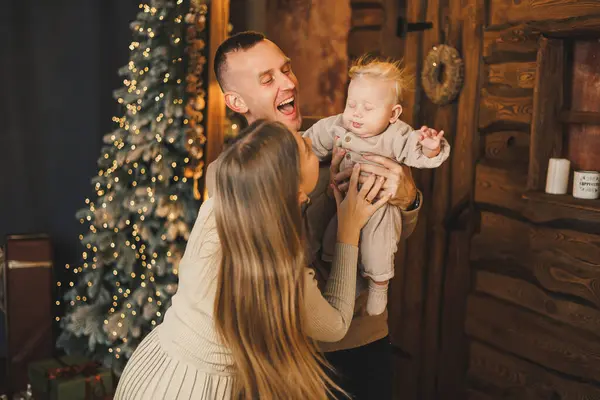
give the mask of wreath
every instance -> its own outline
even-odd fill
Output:
[[[421,77],[424,90],[429,99],[434,103],[440,105],[444,105],[449,103],[455,99],[462,87],[464,70],[463,62],[457,50],[451,46],[445,45],[440,45],[434,47],[426,56]]]

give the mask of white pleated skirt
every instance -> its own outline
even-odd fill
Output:
[[[200,370],[191,364],[167,353],[161,345],[158,332],[160,326],[148,334],[135,351],[125,367],[118,384],[114,400],[180,400],[184,399],[205,400],[230,400],[233,381],[233,376]]]

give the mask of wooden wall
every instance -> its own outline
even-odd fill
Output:
[[[477,224],[470,246],[471,288],[467,298],[465,326],[468,363],[465,385],[469,398],[564,399],[600,398],[600,360],[596,355],[600,347],[599,316],[600,294],[597,283],[600,278],[600,226],[579,223],[574,212],[551,204],[552,197],[528,196],[527,191],[529,164],[538,161],[531,143],[532,120],[541,117],[534,112],[534,92],[542,87],[557,91],[560,84],[537,76],[542,33],[562,35],[577,24],[590,27],[600,14],[600,3],[596,1],[513,1],[489,0],[485,11],[486,21],[482,41],[481,87],[479,101],[472,106],[478,115],[477,129],[479,156],[475,169],[474,200],[478,211]],[[535,140],[552,140],[542,136]],[[535,218],[542,212],[545,218]]]
[[[300,83],[300,92],[303,115],[331,115],[342,112],[345,103],[348,59],[347,50],[350,25],[350,5],[347,0],[333,2],[309,0],[266,0],[266,34],[272,40],[291,58],[294,71]]]
[[[405,9],[397,11],[411,21],[432,21],[435,28],[421,33],[409,33],[403,44],[404,61],[419,74],[424,56],[435,44],[444,43],[457,47],[465,62],[465,82],[460,95],[452,104],[436,107],[423,93],[418,80],[416,90],[406,101],[403,119],[415,127],[425,124],[446,130],[453,149],[450,160],[435,171],[415,171],[415,177],[426,199],[417,230],[403,247],[390,300],[390,325],[393,342],[397,347],[398,399],[461,399],[466,398],[555,399],[600,398],[600,358],[596,357],[600,341],[600,286],[600,203],[569,202],[568,207],[551,197],[528,192],[531,158],[540,167],[531,136],[535,96],[552,92],[557,82],[537,74],[542,33],[558,36],[574,33],[600,35],[600,3],[596,0],[407,0]],[[349,46],[350,54],[387,48],[375,40],[381,30],[372,33],[356,29],[353,34],[371,35],[374,45],[355,51]],[[543,134],[534,140],[545,141]]]
[[[390,332],[395,349],[397,399],[600,399],[600,203],[565,202],[541,193],[531,193],[532,182],[540,177],[539,147],[545,136],[531,137],[536,108],[545,93],[552,93],[555,81],[538,74],[540,63],[538,50],[549,42],[543,35],[591,34],[600,37],[600,0],[350,0],[350,21],[347,48],[349,60],[367,52],[400,58],[417,73],[416,90],[405,98],[403,119],[416,128],[424,124],[445,130],[453,151],[450,159],[435,171],[414,171],[425,200],[416,231],[400,249],[390,295]],[[436,106],[422,92],[419,75],[426,52],[441,42],[458,48],[465,65],[465,81],[459,97],[450,105]],[[397,19],[401,15],[411,22],[432,21],[434,29],[410,33],[404,38],[396,37]],[[328,109],[317,105],[312,115],[324,115]]]

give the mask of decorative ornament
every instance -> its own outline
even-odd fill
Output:
[[[462,87],[464,72],[464,65],[459,53],[455,48],[447,45],[439,45],[434,47],[426,56],[423,69],[421,76],[423,88],[429,99],[434,103],[440,105],[444,105],[453,101],[459,93]]]

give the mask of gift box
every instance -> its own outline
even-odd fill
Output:
[[[54,349],[53,327],[54,315],[53,310],[55,282],[53,276],[53,252],[50,238],[44,234],[27,234],[23,235],[7,235],[3,247],[5,260],[0,264],[2,283],[2,298],[0,308],[3,320],[1,324],[5,365],[6,385],[5,389],[10,394],[25,390],[27,385],[27,366],[31,361],[52,357]]]
[[[58,358],[41,360],[30,364],[28,370],[30,383],[36,400],[103,400],[110,399],[113,391],[113,376],[111,371],[86,358],[77,356],[65,356]]]

